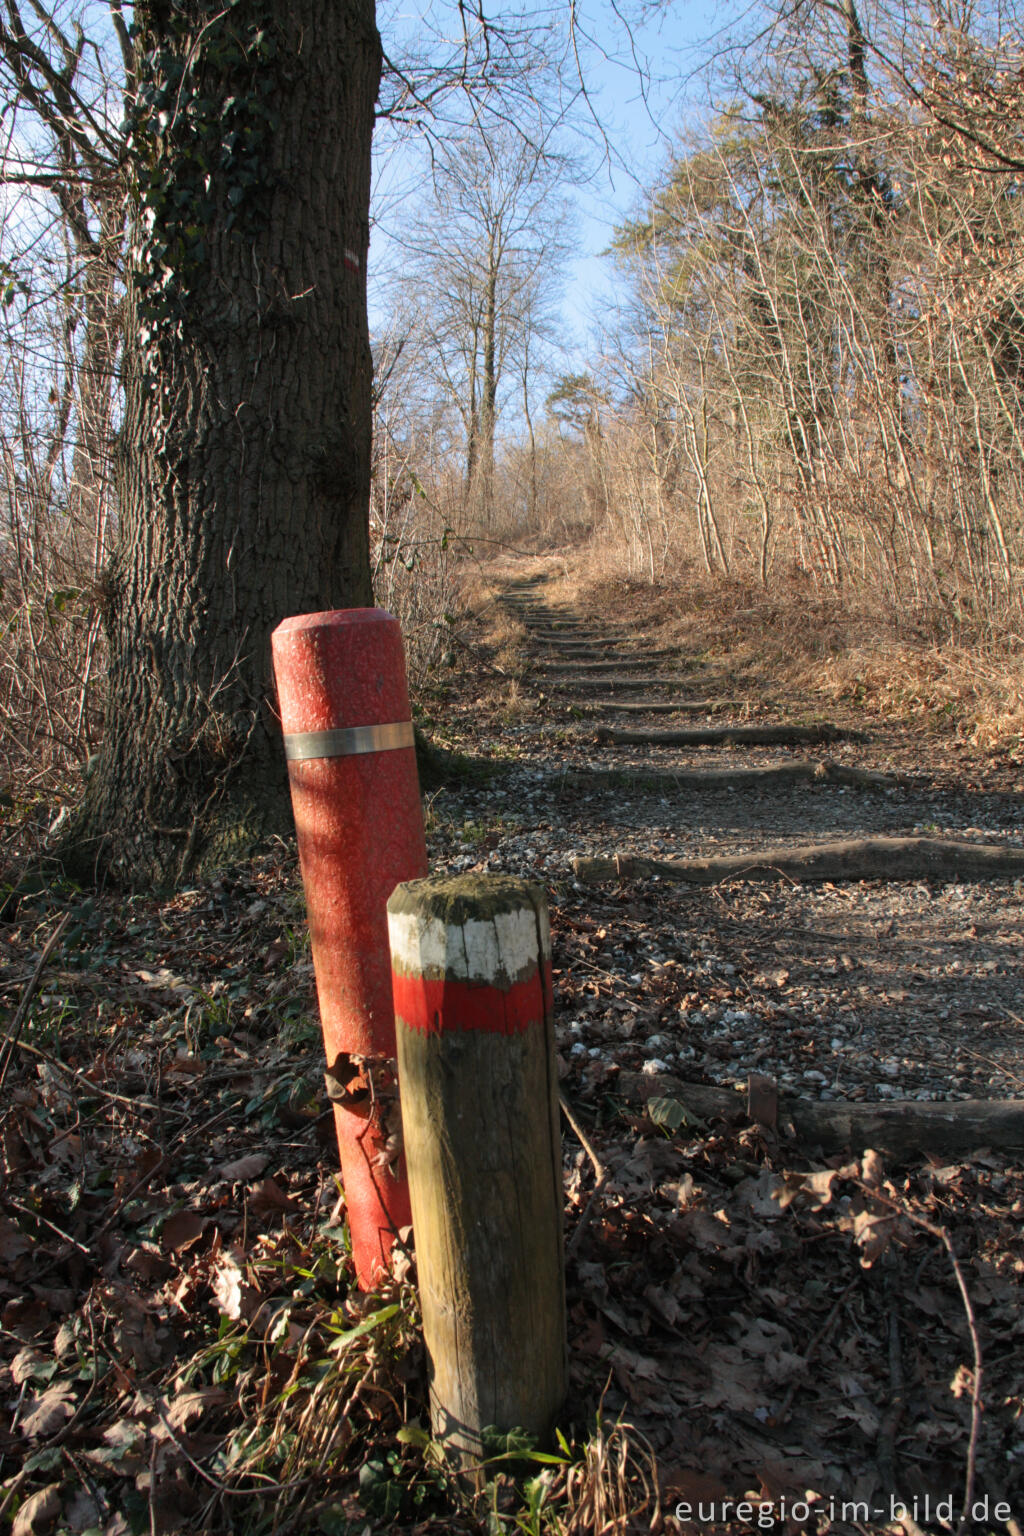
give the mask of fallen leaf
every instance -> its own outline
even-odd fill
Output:
[[[52,1484],[29,1496],[20,1507],[12,1525],[10,1536],[40,1536],[54,1525],[61,1511],[60,1484]]]
[[[262,1154],[249,1154],[231,1162],[224,1164],[217,1169],[218,1177],[231,1182],[246,1181],[256,1178],[265,1168],[269,1161],[269,1156]]]
[[[5,1217],[0,1217],[0,1262],[12,1263],[18,1258],[30,1251],[33,1245],[32,1240],[12,1221]]]
[[[886,1251],[898,1232],[899,1226],[899,1216],[892,1214],[876,1216],[866,1211],[856,1213],[853,1222],[854,1239],[862,1251],[860,1261],[862,1268],[869,1268]]]
[[[785,1173],[777,1197],[781,1208],[785,1209],[795,1200],[799,1199],[813,1210],[819,1209],[831,1201],[834,1183],[840,1179],[859,1176],[859,1164],[839,1169],[821,1169],[809,1174]]]
[[[767,1170],[760,1174],[758,1178],[746,1178],[737,1185],[734,1194],[735,1199],[746,1207],[754,1215],[768,1219],[777,1219],[782,1215],[787,1203],[784,1198],[784,1180],[778,1175]]]
[[[666,1290],[649,1284],[644,1291],[644,1297],[656,1317],[668,1327],[674,1328],[678,1322],[682,1312],[676,1297]]]
[[[679,1230],[698,1248],[704,1250],[723,1248],[729,1244],[731,1237],[728,1223],[715,1217],[702,1208],[694,1208],[683,1213],[678,1220]]]
[[[269,945],[264,955],[263,967],[266,971],[272,969],[288,956],[292,947],[286,940],[279,938]]]
[[[161,1245],[166,1252],[178,1252],[191,1246],[200,1240],[209,1223],[208,1219],[191,1210],[179,1210],[166,1219],[161,1230]]]
[[[102,1509],[97,1499],[87,1489],[78,1489],[72,1495],[64,1510],[63,1523],[77,1536],[85,1531],[99,1526],[103,1515]]]
[[[123,1261],[123,1267],[138,1276],[143,1282],[162,1281],[171,1273],[172,1266],[159,1254],[141,1246],[132,1250]]]
[[[28,1412],[23,1416],[20,1426],[23,1434],[32,1439],[53,1434],[74,1411],[74,1395],[67,1382],[58,1382],[33,1397]]]
[[[807,1369],[807,1359],[783,1348],[765,1356],[764,1367],[767,1378],[777,1386],[784,1386],[801,1377]]]
[[[698,1126],[702,1122],[686,1106],[677,1100],[667,1097],[652,1097],[647,1102],[646,1108],[648,1117],[656,1125],[673,1132],[683,1127]]]
[[[210,1407],[222,1405],[230,1395],[222,1388],[209,1386],[204,1388],[179,1392],[168,1406],[164,1416],[171,1429],[178,1430],[185,1428],[189,1421],[197,1418]]]
[[[259,1215],[265,1215],[272,1211],[291,1212],[298,1209],[296,1202],[276,1182],[273,1178],[268,1178],[253,1187],[249,1196],[250,1207]]]
[[[959,1398],[972,1396],[974,1389],[974,1373],[966,1364],[960,1363],[949,1386],[954,1398]]]
[[[12,1379],[16,1385],[21,1385],[32,1378],[46,1363],[43,1356],[31,1346],[24,1346],[15,1356],[10,1365],[10,1370]]]
[[[93,1452],[93,1458],[105,1464],[116,1465],[134,1452],[148,1433],[147,1423],[142,1418],[122,1418],[103,1430],[103,1438],[109,1446],[109,1450]]]

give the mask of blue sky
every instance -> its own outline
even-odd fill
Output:
[[[595,116],[608,144],[603,156],[597,144],[600,135],[596,124],[590,130],[592,173],[587,184],[574,190],[579,254],[568,264],[562,309],[566,332],[574,340],[579,360],[586,356],[589,341],[615,301],[616,289],[611,263],[601,257],[616,227],[634,208],[642,188],[652,185],[682,127],[700,111],[705,88],[693,77],[721,38],[722,30],[749,8],[738,0],[715,6],[710,0],[679,0],[650,11],[646,20],[624,29],[608,0],[599,0],[590,32],[580,7],[584,78]],[[379,219],[371,248],[371,324],[377,326],[383,318],[372,291],[373,269],[394,258],[404,220],[416,217],[417,191],[425,174],[421,154],[414,147],[392,154],[378,177]],[[412,11],[397,11],[395,21],[416,25]],[[388,43],[387,21],[382,18],[385,47]]]
[[[632,32],[641,70],[625,52],[621,35],[597,36],[611,57],[591,66],[595,104],[612,151],[576,198],[580,228],[580,256],[571,264],[567,277],[563,313],[582,343],[602,322],[602,317],[616,298],[612,264],[599,254],[608,247],[615,227],[634,210],[643,190],[650,187],[663,169],[682,129],[702,112],[704,89],[694,76],[712,48],[726,11],[702,0],[698,3],[676,3]]]

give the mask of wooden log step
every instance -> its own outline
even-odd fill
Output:
[[[601,711],[620,714],[712,714],[727,710],[741,710],[749,707],[748,701],[736,699],[717,699],[668,701],[662,700],[630,701],[610,699],[590,701],[585,706],[588,712]]]
[[[634,671],[645,666],[650,659],[642,655],[631,656],[609,655],[602,658],[588,661],[563,658],[549,660],[531,659],[531,668],[550,676],[571,679],[577,677],[586,678],[595,673],[607,672]]]
[[[576,676],[571,679],[557,679],[561,684],[571,681],[573,690],[583,692],[601,689],[606,689],[613,692],[617,690],[634,692],[652,687],[663,689],[683,689],[690,686],[690,679],[683,675],[671,676],[641,676],[630,678],[605,675],[598,676]]]
[[[682,746],[734,744],[785,745],[832,742],[843,739],[863,742],[870,739],[866,733],[842,728],[829,722],[810,726],[790,725],[742,725],[703,729],[685,729],[670,731],[616,730],[605,726],[597,727],[596,740],[601,745],[665,745]]]
[[[680,651],[669,648],[661,648],[653,650],[647,648],[637,649],[634,644],[634,637],[622,635],[598,635],[563,641],[540,639],[531,634],[527,638],[530,645],[547,658],[554,660],[576,656],[599,655],[609,648],[634,647],[628,653],[647,657],[678,656]]]
[[[533,602],[510,602],[506,600],[503,605],[525,618],[534,618],[542,621],[579,623],[584,621],[581,615],[554,610],[544,605]]]
[[[563,667],[567,670],[590,663],[596,666],[609,663],[619,666],[627,663],[645,666],[654,661],[665,662],[681,660],[678,652],[666,650],[648,651],[634,651],[621,649],[621,642],[609,642],[607,646],[596,643],[539,654],[535,652],[532,658],[532,664],[549,669]]]
[[[705,859],[662,860],[625,856],[574,859],[573,866],[576,878],[586,883],[654,876],[678,882],[709,885],[732,879],[765,881],[844,881],[942,878],[956,881],[1024,876],[1024,847],[973,843],[965,840],[882,836],[792,847],[778,847],[747,854],[724,855]]]
[[[895,1160],[932,1153],[942,1156],[962,1156],[985,1147],[1007,1149],[1024,1147],[1024,1100],[902,1101],[885,1102],[818,1101],[780,1095],[778,1103],[778,1122],[782,1135],[793,1134],[810,1149],[817,1147],[827,1154],[873,1149]],[[746,1113],[745,1094],[734,1089],[689,1083],[669,1076],[648,1076],[637,1073],[620,1073],[616,1086],[627,1100],[642,1104],[658,1098],[674,1099],[702,1120],[725,1118],[732,1121]]]
[[[636,637],[622,632],[608,632],[589,629],[575,632],[553,632],[528,629],[527,638],[531,644],[535,642],[559,651],[589,646],[599,647],[609,645],[628,644],[635,643]]]
[[[530,640],[545,644],[561,644],[568,645],[592,643],[597,644],[625,642],[636,638],[625,631],[601,629],[591,625],[567,626],[555,629],[548,626],[539,626],[526,623],[524,627]]]
[[[641,769],[589,769],[584,772],[570,771],[557,775],[557,783],[583,793],[607,790],[668,794],[679,792],[756,790],[801,784],[836,785],[861,789],[890,791],[909,781],[897,777],[834,762],[796,759],[749,768],[724,766],[711,768],[652,771]]]

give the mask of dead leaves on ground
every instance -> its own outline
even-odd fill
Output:
[[[234,877],[172,898],[90,901],[67,930],[28,1020],[0,1108],[0,1397],[0,1507],[23,1536],[63,1529],[116,1535],[267,1528],[309,1494],[352,1483],[360,1460],[386,1426],[389,1444],[405,1410],[395,1394],[396,1371],[405,1370],[406,1391],[421,1378],[411,1291],[397,1292],[392,1305],[366,1308],[351,1282],[330,1110],[322,1094],[322,1049],[292,861],[265,859]],[[3,933],[6,956],[20,956],[0,980],[0,1000],[13,1010],[49,916],[25,907]],[[266,1490],[290,1479],[303,1483],[291,1499],[267,1500]]]
[[[0,1499],[19,1536],[69,1532],[271,1531],[281,1509],[311,1530],[408,1524],[445,1497],[428,1479],[418,1442],[397,1440],[400,1425],[423,1415],[423,1365],[409,1290],[367,1304],[351,1292],[318,1032],[290,869],[256,866],[229,885],[183,893],[171,903],[95,904],[32,1014],[0,1117],[0,1400]],[[963,1308],[942,1247],[891,1204],[950,1230],[976,1308],[986,1366],[978,1484],[1010,1498],[1024,1458],[1019,1368],[1024,1180],[993,1158],[897,1176],[869,1154],[857,1164],[792,1165],[767,1128],[702,1125],[664,1105],[633,1121],[620,1113],[606,1061],[588,1056],[572,1064],[567,1084],[608,1174],[568,1273],[574,1421],[584,1437],[602,1400],[605,1426],[621,1412],[638,1423],[662,1474],[664,1506],[700,1486],[779,1499],[789,1490],[871,1495],[894,1464],[906,1493],[962,1478],[975,1378]],[[601,1038],[629,1050],[678,1011],[692,980],[666,961],[632,984],[632,945],[646,914],[619,903],[615,922],[574,915],[571,973],[558,979]],[[651,1523],[653,1466],[608,1429],[558,1484],[586,1512]],[[26,912],[5,933],[10,1007],[31,964],[33,930]],[[589,1157],[566,1135],[570,1231],[594,1187]],[[698,980],[716,1006],[744,1004],[740,981],[721,967]]]
[[[713,1476],[722,1496],[742,1499],[779,1483],[813,1492],[822,1511],[831,1497],[866,1499],[872,1508],[942,1488],[959,1508],[967,1480],[974,1370],[972,1343],[957,1282],[944,1248],[925,1228],[941,1223],[951,1235],[974,1301],[986,1373],[974,1485],[1018,1507],[1024,1488],[1024,1397],[1010,1337],[1020,1334],[1024,1246],[1013,1212],[1023,1213],[1024,1177],[988,1159],[906,1175],[888,1174],[875,1152],[851,1163],[792,1169],[762,1130],[669,1133],[647,1120],[635,1122],[640,1138],[598,1142],[608,1182],[570,1274],[571,1357],[577,1390],[594,1392],[612,1373],[605,1411],[630,1413],[681,1488],[695,1477]]]

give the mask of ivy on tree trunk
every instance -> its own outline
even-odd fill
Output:
[[[273,699],[268,635],[285,615],[372,603],[368,546],[372,368],[366,314],[370,148],[381,61],[372,0],[177,0],[136,5],[137,92],[128,127],[134,229],[129,252],[124,417],[115,457],[120,508],[119,538],[101,593],[110,656],[104,741],[63,853],[75,871],[168,884],[289,823],[287,784]]]

